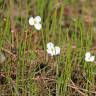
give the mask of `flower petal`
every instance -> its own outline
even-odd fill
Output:
[[[88,62],[90,62],[90,57],[88,58],[89,57],[85,57],[85,61]]]
[[[42,27],[43,26],[39,23],[38,23],[34,24],[34,25],[37,30],[40,30]]]
[[[37,16],[33,19],[37,22],[40,22],[41,21],[41,17],[39,16]]]
[[[47,53],[50,54],[51,54],[51,50],[47,49]]]
[[[91,55],[91,53],[90,52],[86,52],[85,57],[90,57]]]
[[[50,43],[47,43],[47,48],[50,49],[54,48],[54,44],[52,42],[48,42]]]
[[[55,47],[55,55],[61,54],[60,53],[60,47],[56,46]]]
[[[55,55],[55,50],[53,50],[47,49],[47,53],[51,55],[51,56]]]
[[[93,62],[95,60],[95,56],[91,56],[90,58],[90,62]]]
[[[29,23],[30,25],[34,25],[34,18],[32,17],[29,18]]]

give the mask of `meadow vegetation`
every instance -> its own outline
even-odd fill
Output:
[[[96,96],[96,64],[95,60],[87,62],[85,57],[86,52],[91,52],[92,56],[96,56],[96,4],[96,0],[0,0],[0,96]],[[41,22],[42,26],[41,30],[36,30],[35,26],[30,26],[28,21],[31,16],[35,18],[37,16],[41,16]],[[59,46],[60,50],[59,50],[58,54],[49,55],[50,51],[51,50],[47,50],[47,43],[52,42],[54,46]]]

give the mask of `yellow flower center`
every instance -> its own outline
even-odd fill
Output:
[[[37,24],[36,20],[34,20],[34,24]]]

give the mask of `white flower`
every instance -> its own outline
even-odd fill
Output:
[[[60,54],[60,47],[56,46],[55,47],[55,54],[58,55]]]
[[[90,62],[93,62],[95,60],[95,56],[91,56],[90,58]]]
[[[50,49],[54,48],[54,44],[51,42],[50,41],[47,45],[47,48]]]
[[[30,17],[29,19],[29,23],[32,27],[34,24],[34,27],[38,30],[40,30],[42,27],[41,23],[40,25],[41,19],[41,17],[39,16],[34,17],[36,18]]]
[[[85,55],[85,61],[88,62],[93,62],[95,60],[95,56],[92,56],[90,52],[87,52]]]
[[[54,46],[54,44],[50,42],[47,44],[47,53],[51,55],[52,56],[61,54],[60,53],[60,47],[56,46]]]

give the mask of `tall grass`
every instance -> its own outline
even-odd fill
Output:
[[[0,84],[0,96],[54,96],[78,96],[76,95],[78,92],[79,96],[96,96],[96,92],[94,93],[95,90],[95,86],[96,80],[95,79],[96,74],[92,74],[96,72],[96,67],[94,63],[91,64],[84,61],[85,52],[90,51],[94,54],[94,50],[90,50],[93,44],[94,34],[92,29],[94,25],[87,26],[83,20],[82,17],[78,16],[77,17],[73,16],[74,17],[68,16],[64,16],[64,9],[68,4],[74,6],[77,4],[76,0],[61,0],[61,2],[59,2],[59,0],[26,0],[22,1],[22,0],[13,1],[9,0],[9,4],[6,0],[1,2],[1,10],[3,10],[2,17],[0,17],[0,51],[2,51],[3,50],[6,56],[6,60],[3,65],[2,63],[0,66],[0,72],[3,72],[5,77],[6,77],[6,83],[5,83],[2,88],[2,84]],[[45,65],[47,62],[47,66],[49,66],[52,59],[53,62],[50,64],[55,64],[55,70],[56,72],[54,80],[53,80],[56,84],[56,90],[55,95],[52,95],[51,90],[52,90],[49,86],[47,82],[44,78],[43,74],[45,72],[47,76],[46,69],[42,74],[42,70],[39,65],[43,62]],[[46,51],[46,44],[50,41],[54,43],[59,46],[60,46],[61,50],[61,52],[60,56],[53,57],[48,57]],[[39,32],[35,30],[35,28],[34,27],[30,27],[28,23],[28,20],[30,16],[37,16],[40,15],[42,19],[42,28]],[[36,54],[37,49],[42,49],[45,54],[43,60],[39,58],[37,52]],[[11,76],[12,73],[15,73],[12,75],[16,75],[15,80],[12,79]],[[33,36],[34,32],[35,33],[37,37],[35,39]],[[67,26],[66,28],[66,20],[69,24],[68,28]],[[13,26],[10,18],[12,17],[13,19]],[[14,30],[16,34],[15,35],[11,32],[13,30]],[[40,38],[34,44],[34,40]],[[77,73],[74,74],[74,69]],[[18,9],[14,9],[15,6]],[[41,77],[38,76],[39,73]],[[42,53],[39,54],[42,56]],[[5,18],[5,22],[3,19]],[[73,77],[77,75],[77,77]],[[53,78],[49,78],[50,80]],[[75,82],[75,78],[77,79]],[[75,95],[73,95],[74,93],[75,91]],[[91,94],[93,93],[95,94],[95,95]],[[13,52],[16,51],[16,53]],[[7,51],[4,50],[6,49]],[[35,65],[34,63],[35,60]],[[39,67],[39,72],[38,70]],[[4,14],[4,18],[3,17]]]

